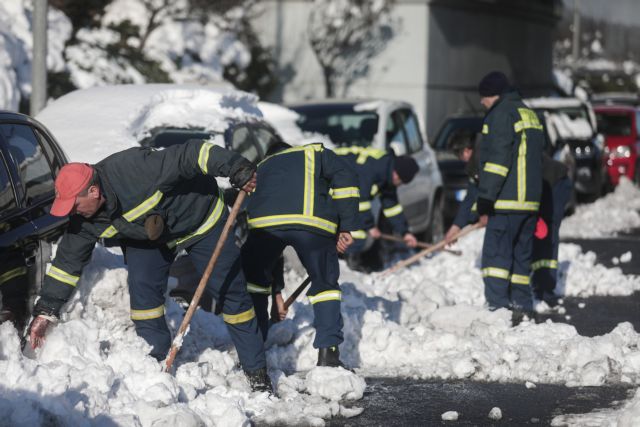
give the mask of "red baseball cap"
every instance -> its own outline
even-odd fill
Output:
[[[90,165],[83,163],[69,163],[62,167],[55,181],[55,199],[51,208],[50,214],[59,217],[67,216],[73,209],[77,196],[84,190],[85,190],[91,181],[93,174],[93,169]]]

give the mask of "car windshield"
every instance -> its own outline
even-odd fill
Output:
[[[296,123],[304,132],[317,133],[327,136],[334,144],[351,146],[355,145],[364,146],[369,146],[373,141],[374,137],[377,132],[379,119],[377,113],[373,111],[355,111],[352,105],[329,105],[325,106],[314,106],[292,107],[300,116]]]
[[[596,113],[598,130],[605,135],[614,136],[630,136],[632,131],[632,120],[631,115],[624,113]]]

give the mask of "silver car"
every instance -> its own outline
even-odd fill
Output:
[[[418,163],[420,170],[412,182],[399,188],[398,194],[412,233],[427,241],[436,241],[443,237],[443,183],[434,152],[426,142],[414,109],[411,104],[405,102],[384,100],[350,101],[327,100],[286,105],[299,115],[297,123],[303,132],[325,135],[335,146],[368,146],[387,151],[392,151],[397,155],[411,155]]]

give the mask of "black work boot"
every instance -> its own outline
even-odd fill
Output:
[[[339,355],[339,350],[337,346],[330,346],[332,347],[321,348],[319,349],[317,366],[336,367],[342,367],[346,369],[344,365],[340,360]]]
[[[251,387],[254,391],[274,393],[273,392],[272,384],[266,368],[262,368],[254,371],[245,371],[245,374],[248,380]]]

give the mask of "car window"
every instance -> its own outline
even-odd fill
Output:
[[[195,139],[202,140],[209,140],[215,133],[205,131],[201,129],[189,129],[167,128],[161,128],[159,129],[155,129],[151,132],[151,136],[139,142],[143,146],[159,148],[166,148],[175,145],[182,144],[189,140]]]
[[[273,145],[282,140],[278,136],[268,129],[260,127],[254,127],[253,130],[261,151],[260,155],[258,160],[262,160],[266,154],[267,150]]]
[[[397,156],[408,154],[407,143],[407,139],[403,127],[403,121],[399,111],[395,111],[390,117],[387,123],[386,136],[386,146],[388,150],[392,150]]]
[[[378,130],[379,119],[377,112],[366,110],[356,111],[352,105],[347,106],[327,107],[320,107],[309,109],[293,109],[300,115],[296,122],[298,126],[303,132],[318,133],[325,136],[336,145],[341,146],[362,146],[366,147],[371,145]]]
[[[259,160],[260,154],[257,147],[257,143],[252,134],[247,126],[238,126],[233,131],[231,139],[232,149],[237,152],[250,161],[254,162]]]
[[[0,152],[0,217],[2,217],[8,212],[17,207],[15,196],[12,188],[10,179],[9,178],[9,174],[5,163],[2,155]]]
[[[636,131],[640,136],[640,109],[637,109],[636,112],[636,121],[635,123]]]
[[[41,145],[44,149],[46,155],[49,160],[49,163],[55,175],[56,175],[61,167],[60,160],[56,154],[51,141],[48,140],[44,134],[37,129],[35,129],[36,135],[37,135]]]
[[[606,113],[596,113],[598,131],[604,135],[613,136],[630,136],[632,133],[632,116],[627,113],[617,113],[610,112]]]
[[[423,146],[423,141],[420,130],[418,122],[414,114],[409,110],[401,110],[399,113],[399,119],[402,121],[405,132],[407,138],[408,148],[410,153],[414,153],[421,150]]]
[[[0,126],[0,132],[7,144],[10,155],[17,166],[28,203],[41,197],[53,194],[54,188],[54,184],[52,172],[42,148],[32,130],[29,126],[18,124],[4,124]]]

